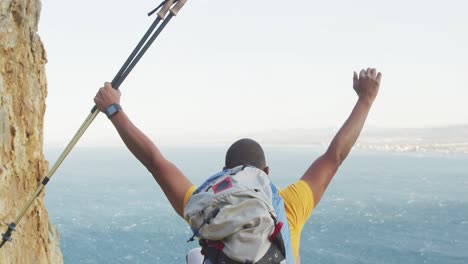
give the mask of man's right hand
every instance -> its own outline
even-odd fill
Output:
[[[104,87],[101,87],[96,95],[94,99],[94,101],[96,105],[101,112],[103,112],[110,106],[115,103],[120,104],[120,102],[121,92],[112,88],[111,83],[107,82],[105,82]]]
[[[173,207],[178,214],[183,218],[183,202],[186,194],[193,185],[175,165],[166,160],[154,143],[141,131],[134,125],[123,111],[119,111],[120,114],[116,115],[111,120],[125,144],[132,153],[151,173],[163,191]],[[106,82],[102,88],[100,88],[94,100],[99,110],[104,112],[110,105],[120,102],[121,91],[113,89],[110,82]]]
[[[381,72],[377,73],[376,69],[370,68],[366,70],[362,69],[359,75],[355,72],[354,73],[353,83],[353,87],[359,97],[359,99],[371,103],[374,101],[378,93],[382,75]]]

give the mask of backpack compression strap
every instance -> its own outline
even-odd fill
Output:
[[[200,244],[202,247],[201,253],[205,256],[205,262],[208,258],[212,264],[224,263],[222,264],[278,264],[285,260],[284,245],[281,234],[280,232],[275,238],[273,242],[268,250],[265,254],[259,261],[255,262],[250,261],[242,262],[236,261],[229,258],[223,251],[224,247],[224,243],[220,241],[200,240]]]

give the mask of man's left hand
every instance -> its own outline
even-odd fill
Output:
[[[379,71],[378,74],[376,70],[377,69],[369,68],[366,70],[362,69],[359,75],[354,71],[353,86],[354,89],[358,95],[360,100],[364,100],[371,103],[374,101],[378,93],[382,75]]]

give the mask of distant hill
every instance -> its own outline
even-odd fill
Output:
[[[459,125],[440,127],[416,128],[365,128],[362,133],[356,145],[357,148],[381,151],[404,152],[423,152],[448,153],[457,153],[468,154],[468,124],[464,125]],[[267,133],[260,133],[256,135],[264,144],[285,145],[319,145],[328,146],[332,138],[338,130],[338,128],[330,129],[306,129],[284,130],[271,131]]]

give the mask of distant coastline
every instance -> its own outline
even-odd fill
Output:
[[[462,125],[441,127],[419,128],[369,128],[364,130],[354,148],[366,150],[375,151],[403,153],[427,153],[450,154],[468,154],[468,125]],[[261,139],[263,143],[274,145],[308,145],[327,146],[338,129],[301,129],[282,131],[280,130],[267,133],[260,133],[256,136]]]
[[[421,128],[387,128],[365,127],[354,148],[368,151],[372,151],[394,153],[410,153],[452,155],[468,155],[468,124],[452,126]],[[208,147],[221,146],[226,147],[230,145],[233,141],[243,137],[248,137],[257,140],[263,145],[277,147],[314,147],[326,148],[330,143],[339,128],[325,128],[321,129],[282,129],[267,131],[261,131],[246,133],[224,133],[202,134],[188,137],[181,132],[172,134],[156,133],[148,135],[153,139],[157,139],[159,146],[167,147]],[[120,139],[116,137],[112,139],[103,139],[98,142],[88,141],[78,147],[91,148],[107,148],[124,147]],[[66,143],[61,142],[56,144],[52,143],[46,144],[47,149],[57,149],[62,150]]]

